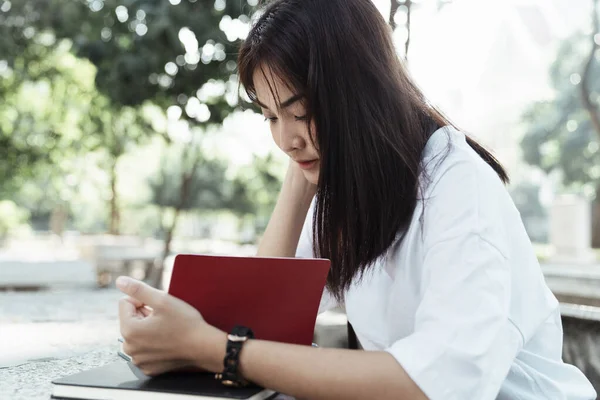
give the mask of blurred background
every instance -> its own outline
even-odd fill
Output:
[[[197,253],[252,255],[275,203],[287,161],[271,140],[267,123],[240,94],[235,62],[239,43],[247,34],[258,9],[258,0],[0,0],[0,382],[2,371],[46,360],[63,360],[113,342],[117,335],[115,276],[126,273],[160,287],[166,288],[174,254]],[[578,365],[598,385],[600,374],[600,350],[594,347],[600,322],[600,268],[596,247],[600,247],[600,46],[599,0],[372,0],[393,29],[397,51],[426,95],[461,128],[489,147],[506,166],[512,179],[509,189],[535,247],[548,283],[561,302],[565,332],[565,359]],[[343,309],[320,318],[317,341],[343,347],[345,323]]]

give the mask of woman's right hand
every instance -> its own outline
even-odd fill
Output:
[[[282,189],[282,192],[287,183],[292,192],[301,198],[309,197],[311,201],[315,194],[317,189],[317,186],[307,180],[302,170],[296,162],[291,159],[290,158],[287,172],[284,181]]]

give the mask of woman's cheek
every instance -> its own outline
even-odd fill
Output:
[[[280,144],[280,137],[271,127],[271,132],[272,138],[275,143],[279,149],[280,148],[283,151]]]

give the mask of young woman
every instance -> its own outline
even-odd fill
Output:
[[[274,141],[291,161],[274,213],[259,247],[258,256],[330,258],[332,265],[321,309],[343,302],[363,351],[313,348],[250,339],[234,344],[225,332],[208,325],[197,310],[177,299],[128,278],[119,278],[118,287],[131,297],[120,302],[120,322],[126,350],[142,370],[150,376],[187,365],[221,373],[228,345],[242,350],[226,354],[234,366],[227,374],[232,380],[245,379],[295,397],[314,399],[596,399],[595,391],[580,370],[561,361],[562,333],[559,305],[547,286],[518,213],[504,187],[507,176],[499,162],[475,141],[453,127],[425,98],[408,76],[394,50],[390,30],[370,0],[276,0],[267,7],[242,46],[239,58],[239,75],[248,94],[268,119]],[[250,333],[243,328],[235,334],[245,340]]]

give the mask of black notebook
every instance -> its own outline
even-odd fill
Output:
[[[194,372],[174,372],[151,378],[143,374],[135,365],[122,361],[55,380],[53,384],[52,399],[109,400],[133,400],[142,399],[146,400],[161,399],[172,400],[231,399],[263,400],[272,398],[276,396],[276,392],[255,386],[250,386],[242,388],[232,388],[223,385],[214,378],[214,374]]]

